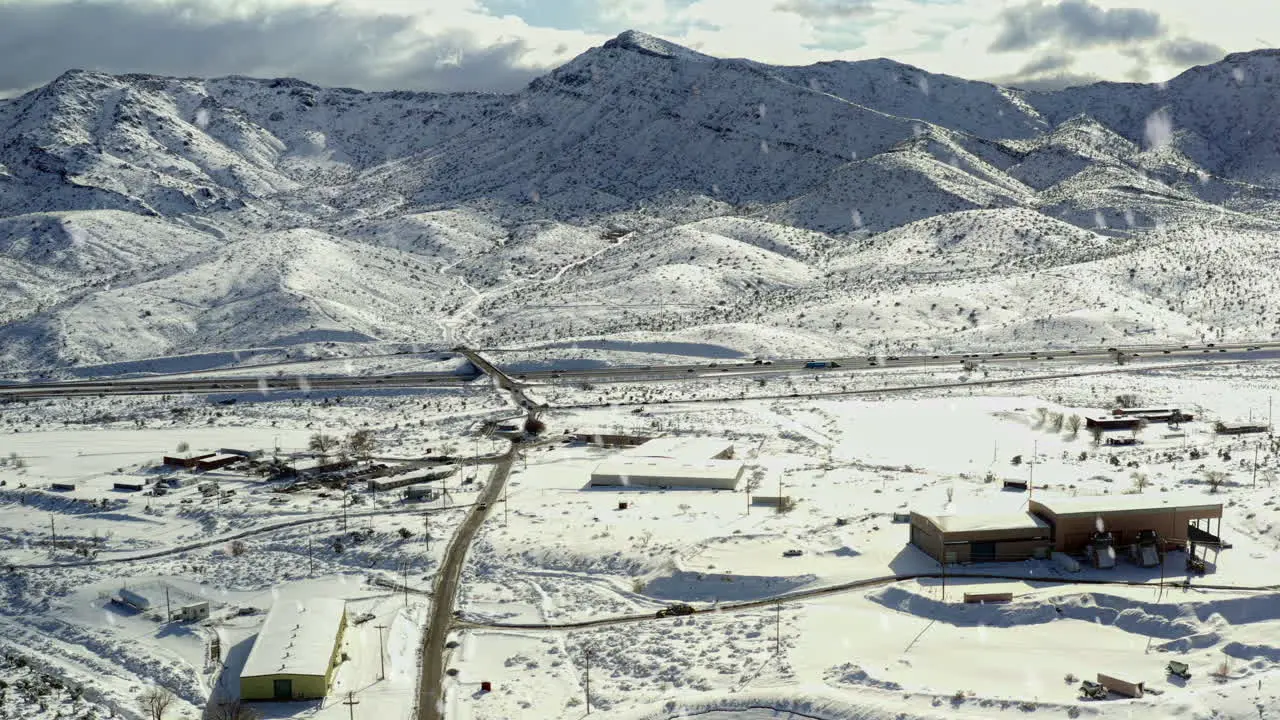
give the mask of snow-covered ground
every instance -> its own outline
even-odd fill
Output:
[[[1273,488],[1276,455],[1266,437],[1222,438],[1211,431],[1213,420],[1267,419],[1280,374],[1274,363],[1154,364],[1137,373],[1099,365],[1069,365],[1081,376],[1034,380],[1046,368],[989,366],[985,379],[1027,379],[1007,387],[974,385],[984,371],[913,369],[656,384],[548,385],[533,391],[556,405],[625,400],[633,405],[551,411],[545,418],[553,435],[567,430],[728,436],[749,468],[736,492],[587,487],[592,466],[619,451],[556,441],[527,449],[469,552],[458,603],[461,614],[448,660],[446,716],[457,720],[577,716],[585,713],[588,663],[593,714],[641,720],[717,711],[727,720],[754,720],[753,705],[818,718],[1014,717],[1030,711],[1101,717],[1236,717],[1276,703],[1266,686],[1280,669],[1280,593],[1269,590],[1212,590],[1202,585],[1280,586],[1280,488]],[[159,497],[113,491],[115,481],[155,478],[160,455],[240,447],[289,457],[304,452],[312,434],[373,430],[381,457],[490,453],[500,445],[471,436],[479,421],[507,413],[502,397],[477,389],[246,397],[228,406],[187,397],[85,398],[18,403],[5,415],[0,457],[0,561],[8,566],[0,615],[0,647],[5,653],[4,677],[17,681],[45,675],[64,686],[43,696],[47,709],[15,687],[2,706],[41,720],[94,707],[137,718],[134,696],[152,683],[175,691],[179,716],[226,698],[263,615],[237,613],[309,594],[342,597],[351,616],[375,616],[351,629],[332,694],[322,703],[264,705],[268,717],[344,718],[346,691],[354,693],[360,713],[409,718],[416,695],[420,648],[433,572],[478,483],[460,482],[485,471],[468,469],[449,480],[450,498],[407,506],[393,496],[370,496],[348,508],[345,531],[340,497],[320,489],[275,493],[278,485],[228,468],[203,474],[237,493],[220,503],[203,501],[193,484]],[[937,564],[907,544],[907,527],[893,515],[908,512],[994,512],[1024,508],[1027,494],[1002,490],[1003,479],[1031,480],[1037,497],[1143,493],[1221,498],[1228,549],[1188,589],[1178,553],[1160,570],[1129,565],[1072,574],[1042,560],[949,568],[949,578],[857,583],[939,570]],[[1104,412],[1121,394],[1147,406],[1176,405],[1197,417],[1176,431],[1152,424],[1131,448],[1096,444],[1088,431],[1070,432],[1070,418]],[[200,624],[164,623],[156,613],[127,613],[106,599],[124,586],[176,604],[209,598],[214,615]],[[1099,671],[1144,681],[1156,692],[1141,700],[1080,701],[1076,687]],[[808,393],[962,381],[950,388],[850,396],[800,397]],[[965,590],[1014,592],[1012,604],[965,606]],[[655,611],[677,601],[718,612],[658,620]],[[1169,658],[1190,663],[1192,680],[1174,684],[1162,672]],[[791,496],[790,512],[747,503],[751,494]],[[386,680],[379,680],[377,625],[385,625]],[[1072,586],[1081,579],[1127,579],[1140,585]],[[960,577],[972,571],[1008,575],[1003,581]],[[723,399],[693,404],[662,403],[683,396]],[[208,661],[212,638],[218,637],[221,664]],[[1226,475],[1216,495],[1207,482],[1215,471]],[[75,483],[75,491],[51,491],[52,482]]]
[[[605,409],[555,413],[549,421],[580,430],[693,433],[733,437],[761,479],[758,493],[791,495],[798,504],[787,514],[748,504],[745,492],[586,487],[592,465],[618,451],[565,444],[535,452],[513,473],[505,507],[496,507],[472,554],[461,599],[465,619],[479,625],[459,631],[454,702],[458,718],[559,717],[582,714],[589,650],[592,703],[611,717],[665,718],[759,704],[821,718],[1019,716],[1030,710],[1112,717],[1241,717],[1277,702],[1266,686],[1280,662],[1280,592],[1197,589],[1196,585],[1280,586],[1274,456],[1266,436],[1226,439],[1211,433],[1213,419],[1265,419],[1279,376],[1270,364],[1046,381],[1011,389],[975,388],[961,395],[913,394],[898,398],[747,401],[682,407],[647,405],[638,414]],[[879,584],[783,603],[736,609],[732,604],[892,575],[938,572],[938,564],[907,544],[907,528],[892,516],[909,510],[988,513],[1026,508],[1026,494],[1002,490],[1002,479],[1032,480],[1038,497],[1137,492],[1140,477],[1143,492],[1220,498],[1225,505],[1223,534],[1234,546],[1186,590],[1181,555],[1170,554],[1163,571],[1128,566],[1070,574],[1045,561],[957,567],[945,585],[935,579]],[[1136,447],[1097,446],[1087,432],[1053,431],[1054,415],[1095,415],[1128,392],[1149,406],[1176,405],[1198,416],[1177,431],[1151,425]],[[1099,672],[1145,681],[1154,691],[1141,701],[1079,701],[1078,682]],[[643,619],[673,601],[723,610],[690,618]],[[559,624],[611,618],[617,623],[578,629],[501,629],[488,623]],[[962,594],[977,589],[1015,593],[1008,605],[965,606]],[[1170,658],[1190,663],[1194,674],[1186,684],[1166,679],[1163,668]],[[1072,586],[1075,579],[1134,580],[1147,586]],[[965,572],[1006,573],[1023,581],[964,580]],[[1206,484],[1206,470],[1229,474],[1216,497]],[[1253,487],[1253,446],[1259,445],[1257,487]],[[755,715],[734,713],[714,716],[746,720]]]

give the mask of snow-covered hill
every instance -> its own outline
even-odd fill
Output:
[[[1280,220],[1279,52],[1239,53],[1157,85],[1099,83],[1057,92],[1028,92],[931,73],[888,60],[787,67],[711,57],[641,33],[628,32],[571,60],[514,95],[377,93],[321,88],[296,80],[168,78],[73,71],[0,107],[0,355],[17,369],[324,340],[447,342],[528,346],[620,335],[636,340],[706,343],[751,353],[774,346],[795,353],[861,348],[1090,343],[1130,332],[1174,338],[1272,335],[1276,328],[1263,295],[1227,292],[1226,288],[1269,288],[1270,238]]]

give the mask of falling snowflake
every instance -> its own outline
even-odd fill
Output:
[[[1149,150],[1158,150],[1168,145],[1173,140],[1173,125],[1171,117],[1166,108],[1161,108],[1147,117],[1145,124],[1145,137]]]
[[[923,76],[918,78],[917,84],[920,90],[924,95],[928,96],[930,93],[929,83],[927,78]]]
[[[194,121],[197,126],[203,129],[208,126],[210,119],[210,112],[205,108],[200,108],[196,110]]]

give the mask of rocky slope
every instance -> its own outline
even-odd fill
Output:
[[[716,343],[751,354],[785,334],[792,353],[831,348],[928,347],[1092,342],[1129,333],[1173,337],[1254,337],[1275,331],[1265,296],[1222,289],[1270,286],[1268,238],[1280,220],[1279,52],[1240,53],[1156,85],[1102,83],[1050,93],[1021,91],[921,71],[889,60],[782,67],[712,57],[631,31],[564,64],[515,95],[385,93],[319,88],[297,80],[202,79],[68,72],[48,86],[0,104],[0,359],[15,367],[44,367],[273,344],[401,342],[443,343],[456,332],[477,345],[540,344],[609,334]]]

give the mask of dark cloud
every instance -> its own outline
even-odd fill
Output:
[[[447,33],[448,41],[428,39],[415,29],[414,20],[406,16],[356,14],[330,6],[296,6],[280,9],[259,8],[231,16],[219,15],[209,8],[221,6],[204,0],[179,0],[162,4],[116,1],[0,2],[0,94],[27,89],[45,83],[70,68],[185,76],[213,76],[233,74],[274,77],[291,76],[324,85],[377,89],[471,90],[508,91],[520,88],[542,71],[517,65],[527,49],[519,39],[485,47],[465,31]]]
[[[1188,65],[1208,63],[1222,59],[1227,54],[1224,49],[1214,44],[1186,37],[1180,37],[1162,42],[1156,49],[1158,55],[1169,62],[1184,65]]]
[[[1070,69],[1075,59],[1067,53],[1051,52],[1031,60],[1013,74],[987,79],[987,81],[1003,86],[1029,90],[1048,91],[1097,82],[1100,78],[1089,74],[1073,73]]]
[[[868,14],[874,9],[874,0],[782,0],[774,8],[780,11],[793,13],[813,20],[847,19]]]
[[[1083,73],[1060,72],[1048,74],[1032,78],[1010,79],[995,82],[1002,85],[1025,90],[1042,91],[1051,91],[1092,84],[1103,80],[1099,76]]]
[[[1040,0],[1035,0],[1024,5],[1006,9],[1000,13],[1001,30],[990,49],[997,52],[1024,50],[1052,42],[1060,46],[1079,48],[1122,43],[1158,37],[1164,31],[1158,13],[1134,8],[1103,9],[1085,0],[1067,0],[1054,4],[1046,4]]]
[[[1025,65],[1018,71],[1017,76],[1022,77],[1032,77],[1063,70],[1073,64],[1073,58],[1064,53],[1051,53],[1034,59]]]

